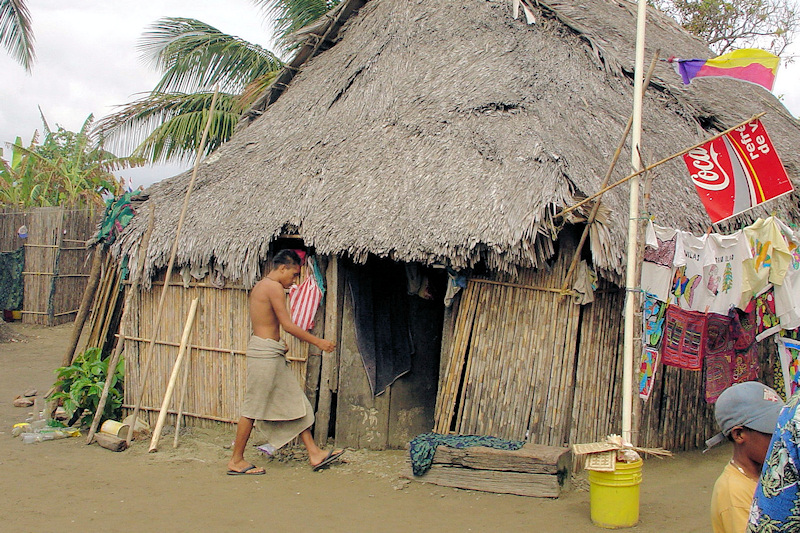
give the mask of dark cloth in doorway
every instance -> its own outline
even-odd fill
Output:
[[[349,270],[347,278],[353,304],[357,346],[362,358],[373,396],[379,396],[397,379],[411,370],[411,357],[414,351],[409,325],[408,306],[408,296],[405,289],[406,279],[403,266],[388,260],[371,260],[365,265],[353,265]]]

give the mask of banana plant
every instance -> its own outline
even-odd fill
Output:
[[[103,139],[92,135],[93,116],[89,115],[79,132],[72,132],[60,127],[53,131],[42,114],[44,138],[40,144],[36,133],[29,147],[22,146],[20,138],[11,145],[12,157],[10,162],[2,161],[0,192],[0,203],[26,207],[64,205],[72,207],[103,206],[103,196],[120,194],[122,190],[121,181],[114,175],[114,171],[142,165],[144,161],[137,157],[118,157],[103,148]]]

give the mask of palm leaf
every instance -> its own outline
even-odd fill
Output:
[[[154,90],[154,93],[207,91],[219,83],[221,92],[239,92],[252,80],[282,68],[282,62],[268,50],[234,36],[228,35],[209,25],[195,19],[181,18],[163,18],[153,24],[143,36],[138,47],[144,60],[164,74]]]
[[[151,162],[178,161],[192,161],[201,139],[213,93],[204,92],[195,94],[173,93],[153,93],[125,106],[117,112],[102,119],[95,128],[120,151],[133,151],[133,156],[143,158]],[[215,115],[210,127],[205,153],[209,153],[231,137],[242,110],[237,104],[236,95],[220,93],[216,104]]]
[[[341,2],[341,0],[252,0],[270,18],[275,19],[274,30],[278,45],[284,53],[293,50],[297,45],[289,39],[290,35],[300,29],[316,21]]]
[[[29,11],[23,0],[0,0],[0,43],[10,54],[14,59],[24,67],[26,71],[30,72],[35,59],[34,44],[34,39],[31,24],[31,20]]]

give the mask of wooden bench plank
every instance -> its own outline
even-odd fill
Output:
[[[411,473],[410,464],[406,477],[417,481],[464,489],[496,493],[511,494],[524,496],[558,498],[562,489],[559,483],[559,476],[546,474],[528,473],[471,469],[462,467],[434,464],[428,472],[422,476],[415,476]]]
[[[554,474],[560,473],[565,476],[571,466],[571,453],[569,448],[547,446],[527,443],[520,450],[502,450],[485,447],[474,447],[458,449],[445,446],[437,447],[434,459],[434,464],[441,465],[456,465],[474,469],[531,473]]]

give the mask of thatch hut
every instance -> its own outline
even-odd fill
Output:
[[[298,239],[326,264],[327,295],[315,328],[338,341],[337,353],[320,357],[301,345],[293,346],[294,364],[317,407],[317,436],[334,436],[340,445],[376,447],[401,446],[415,433],[432,429],[488,434],[552,445],[592,440],[620,429],[622,280],[628,211],[625,187],[608,192],[583,254],[602,279],[595,302],[581,307],[559,293],[587,211],[559,220],[553,214],[598,190],[632,107],[635,5],[629,1],[530,2],[533,24],[514,18],[509,0],[348,0],[310,31],[297,56],[244,120],[235,137],[200,165],[175,264],[210,272],[184,287],[176,274],[144,404],[145,411],[159,407],[191,298],[201,297],[201,318],[194,335],[186,410],[195,420],[234,421],[242,398],[244,351],[249,332],[245,293],[261,276],[272,251]],[[792,179],[800,186],[800,125],[772,94],[756,86],[729,80],[703,79],[685,88],[668,65],[661,62],[645,95],[643,141],[645,163],[654,162],[766,110],[763,120]],[[359,353],[351,281],[404,284],[395,267],[421,267],[441,293],[446,278],[439,265],[468,275],[470,281],[449,309],[438,300],[406,299],[414,347],[410,371],[374,397]],[[137,397],[143,343],[149,339],[150,322],[169,257],[190,172],[151,186],[147,203],[156,206],[156,221],[145,264],[147,287],[136,298],[128,321],[126,403]],[[677,448],[697,447],[713,430],[711,411],[703,402],[701,374],[667,368],[641,417],[639,443]],[[682,162],[677,159],[654,170],[648,211],[663,225],[703,231],[709,224]],[[662,14],[648,10],[647,55],[711,58],[709,49]],[[144,208],[115,247],[117,253],[134,259],[148,219]],[[790,221],[800,220],[796,193],[768,206]],[[628,174],[628,164],[619,164],[613,180]]]

